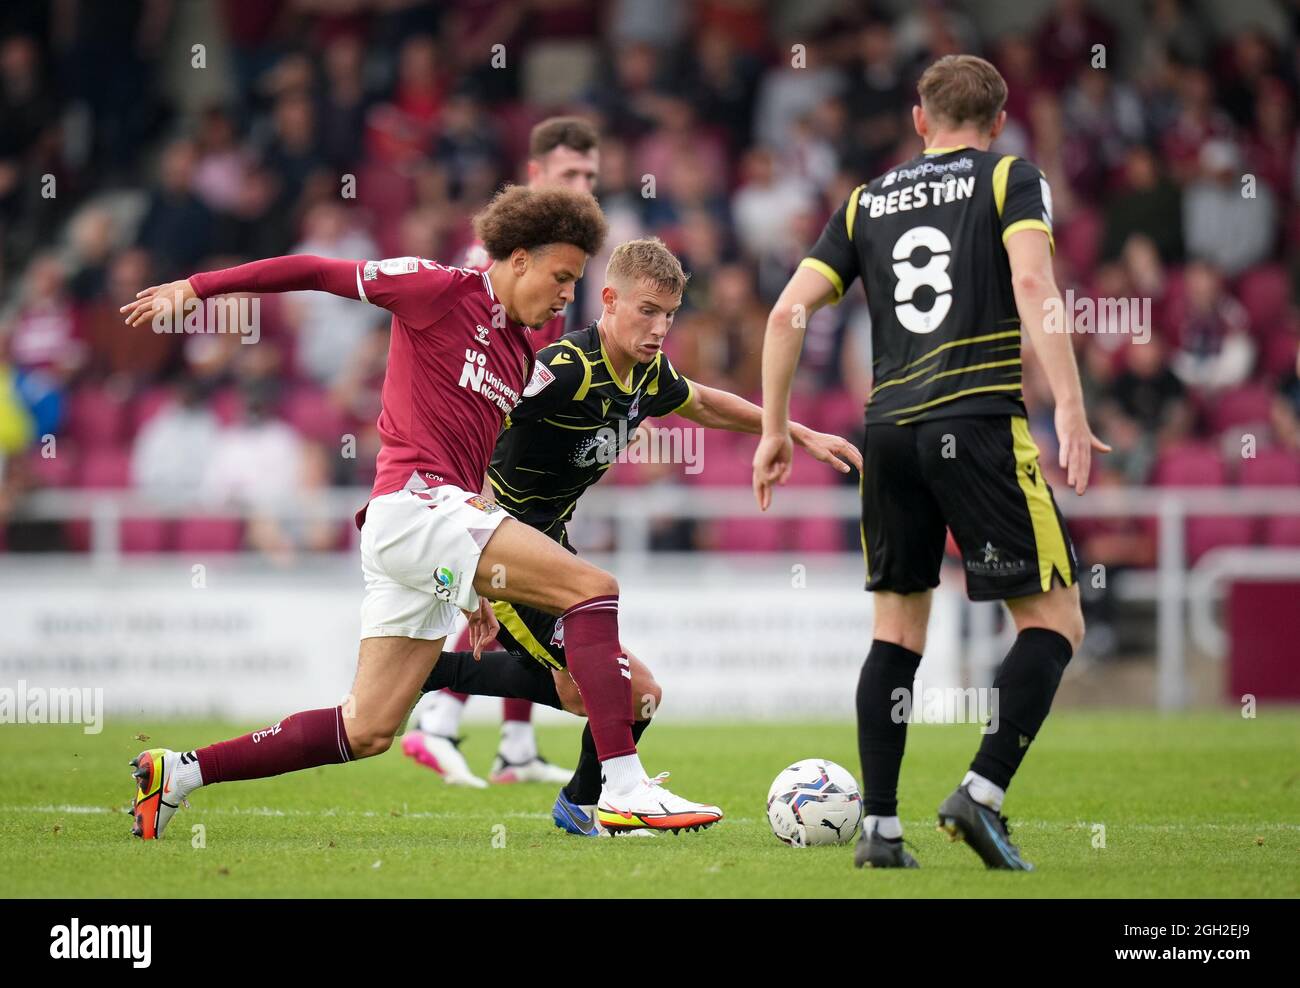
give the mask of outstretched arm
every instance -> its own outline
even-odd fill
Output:
[[[703,386],[692,381],[692,395],[689,401],[677,410],[678,414],[705,427],[755,434],[762,432],[763,412],[760,407],[733,393]],[[854,444],[838,436],[818,432],[793,421],[788,427],[792,442],[802,447],[817,460],[830,464],[841,473],[848,473],[851,465],[861,470],[861,453]]]
[[[196,274],[187,279],[144,289],[136,295],[136,299],[120,308],[128,325],[137,326],[150,322],[157,316],[165,317],[191,299],[201,299],[228,293],[271,293],[301,290],[318,290],[352,299],[364,298],[360,286],[360,261],[335,259],[309,255],[290,255],[260,260],[221,270]]]
[[[838,296],[838,288],[822,271],[805,265],[796,270],[769,315],[764,341],[762,367],[763,387],[762,436],[754,458],[753,485],[758,504],[763,511],[770,505],[773,485],[785,483],[790,476],[793,440],[789,418],[789,399],[794,373],[797,367],[808,320],[815,311]]]

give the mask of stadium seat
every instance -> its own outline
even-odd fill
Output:
[[[121,548],[124,552],[137,553],[146,553],[167,551],[172,548],[174,533],[174,525],[170,520],[155,518],[129,518],[122,521],[119,535]]]
[[[1235,293],[1249,315],[1252,333],[1258,338],[1266,337],[1283,319],[1290,300],[1291,291],[1289,279],[1285,270],[1281,265],[1271,264],[1253,268],[1241,276],[1236,285]]]
[[[1100,216],[1096,210],[1082,207],[1075,211],[1069,222],[1063,225],[1056,233],[1057,250],[1068,260],[1072,270],[1079,272],[1089,272],[1095,267],[1103,231],[1103,224]]]
[[[81,387],[70,395],[66,434],[87,447],[118,444],[129,440],[129,402],[100,387]]]
[[[1279,547],[1295,547],[1300,546],[1300,516],[1277,516],[1264,519],[1260,542],[1265,545]]]
[[[177,528],[176,539],[176,548],[180,551],[205,551],[232,552],[242,548],[244,523],[240,520],[217,518],[194,517],[181,520]]]
[[[113,446],[91,447],[86,450],[79,475],[79,485],[88,488],[106,488],[118,489],[130,487],[130,452],[125,447]]]
[[[736,552],[778,552],[783,546],[783,528],[791,528],[790,520],[741,518],[716,519],[707,526],[709,542],[718,550]],[[687,482],[695,486],[751,487],[752,481],[752,452],[742,448],[710,447],[704,459],[704,469],[697,475],[687,475]]]
[[[848,526],[840,519],[824,517],[797,519],[794,523],[791,549],[813,552],[842,552],[856,547],[849,544],[847,540]]]
[[[1261,369],[1271,378],[1282,378],[1295,370],[1297,362],[1297,355],[1300,350],[1300,335],[1296,331],[1296,326],[1288,324],[1278,329],[1265,340],[1261,360]]]
[[[1188,442],[1170,446],[1160,454],[1153,472],[1153,482],[1159,486],[1191,486],[1200,487],[1224,485],[1227,481],[1226,471],[1219,449],[1211,443]]]
[[[349,432],[347,416],[330,398],[324,391],[309,385],[302,385],[293,389],[283,401],[280,408],[281,415],[303,436],[322,442],[333,448],[337,448],[343,434]]]
[[[1274,447],[1259,450],[1255,457],[1243,460],[1239,473],[1239,482],[1242,486],[1257,487],[1287,487],[1300,488],[1300,456],[1284,449]],[[1259,543],[1274,546],[1300,546],[1300,515],[1263,517],[1257,520],[1256,529]]]
[[[60,444],[56,442],[54,457],[42,456],[40,443],[28,452],[26,459],[26,465],[36,484],[42,487],[61,487],[73,485],[77,482],[77,472],[80,460],[76,446],[69,442]]]
[[[1238,472],[1239,482],[1242,486],[1293,486],[1300,487],[1300,456],[1287,450],[1275,447],[1268,447],[1257,451],[1254,457],[1243,460]]]
[[[1250,517],[1217,516],[1192,518],[1188,522],[1186,538],[1187,557],[1189,564],[1194,564],[1210,549],[1226,546],[1247,546],[1254,543],[1254,522]]]
[[[648,479],[648,474],[645,463],[616,462],[607,472],[600,482],[622,487],[631,487],[640,486],[646,483]]]
[[[1153,482],[1159,486],[1213,487],[1225,485],[1228,481],[1225,465],[1218,449],[1211,444],[1187,443],[1170,447],[1160,455],[1153,474]],[[1229,516],[1191,517],[1187,523],[1185,538],[1186,551],[1189,564],[1193,564],[1211,548],[1228,545],[1250,545],[1253,541],[1253,527],[1251,518]],[[1147,520],[1153,535],[1158,531],[1155,520]]]
[[[784,548],[783,526],[789,526],[789,520],[772,519],[725,519],[714,522],[710,527],[712,535],[710,541],[715,549],[725,552],[778,552]]]
[[[854,442],[860,441],[863,429],[865,406],[863,397],[850,391],[837,389],[825,393],[819,398],[816,419],[818,430],[838,434]]]
[[[1223,393],[1207,404],[1205,410],[1212,430],[1216,435],[1236,426],[1267,425],[1270,421],[1273,391],[1262,385],[1246,385]]]

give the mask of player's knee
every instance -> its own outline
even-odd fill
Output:
[[[567,712],[582,717],[586,717],[586,708],[581,694],[573,680],[566,674],[557,673],[555,678],[557,695],[562,709]]]
[[[1013,609],[1019,630],[1034,627],[1042,627],[1056,632],[1066,639],[1070,646],[1072,654],[1078,651],[1084,638],[1085,626],[1077,590],[1057,588],[1038,597],[1029,605]]]
[[[662,687],[652,678],[645,683],[641,684],[634,690],[633,701],[633,716],[636,721],[647,721],[656,716],[662,702]]]
[[[566,581],[562,591],[562,598],[559,602],[560,607],[565,610],[578,604],[596,597],[609,596],[617,596],[619,592],[618,583],[614,576],[594,566],[588,566],[575,573],[572,579]]]
[[[395,731],[366,726],[359,726],[348,729],[348,741],[353,757],[357,759],[371,757],[382,754],[390,748],[394,739]]]
[[[576,691],[569,693],[561,694],[560,698],[562,707],[565,711],[578,716],[585,717],[587,713],[585,705],[580,693]]]
[[[1060,619],[1060,626],[1056,630],[1069,641],[1072,653],[1077,653],[1083,641],[1086,628],[1079,601],[1075,600],[1069,608],[1065,609]]]
[[[1072,654],[1078,650],[1083,640],[1085,628],[1077,586],[1065,589],[1057,588],[1051,595],[1049,626],[1069,641]]]
[[[873,639],[893,644],[920,655],[924,654],[926,642],[926,628],[924,624],[917,625],[908,623],[895,623],[883,624],[878,621],[873,630]]]
[[[602,570],[593,568],[594,572],[585,574],[584,579],[585,590],[583,599],[602,596],[617,596],[619,592],[619,586],[615,577],[611,574]]]

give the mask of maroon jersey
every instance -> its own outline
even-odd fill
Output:
[[[533,351],[537,352],[559,339],[567,331],[567,310],[559,315],[548,321],[539,328],[529,330]],[[482,241],[477,240],[468,248],[462,261],[462,267],[484,272],[492,265],[492,259],[487,253]]]
[[[505,319],[485,273],[411,257],[374,261],[351,261],[292,255],[193,276],[190,281],[200,298],[223,293],[315,289],[375,304],[393,313],[389,352],[378,425],[382,441],[371,499],[407,487],[452,484],[474,493],[481,489],[491,453],[506,417],[518,402],[533,369],[533,352],[525,327]],[[364,520],[365,508],[357,513],[358,528]]]

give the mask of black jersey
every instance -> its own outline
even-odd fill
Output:
[[[862,277],[872,322],[873,386],[867,407],[867,424],[901,424],[957,415],[1025,415],[1021,388],[1020,325],[1004,243],[1007,237],[1022,229],[1039,229],[1052,238],[1051,195],[1041,171],[1024,159],[965,147],[931,149],[855,190],[828,223],[803,265],[825,274],[841,296],[855,278]]]
[[[645,418],[673,414],[690,400],[693,388],[661,351],[652,361],[634,366],[627,381],[618,381],[603,347],[596,324],[567,334],[538,352],[533,376],[498,438],[487,474],[498,502],[511,516],[546,532],[570,519],[577,499],[611,467]]]

